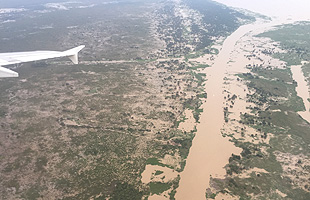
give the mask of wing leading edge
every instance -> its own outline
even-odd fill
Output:
[[[4,53],[0,53],[0,74],[0,78],[5,77],[18,77],[18,73],[15,72],[9,69],[2,67],[1,66],[16,64],[27,62],[42,60],[61,57],[69,57],[69,58],[74,64],[78,64],[78,52],[83,49],[86,45],[82,45],[62,52],[58,51],[38,51],[24,52]]]

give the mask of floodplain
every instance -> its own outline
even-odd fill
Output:
[[[307,113],[310,100],[309,91],[310,75],[309,52],[309,22],[276,25],[270,18],[253,13],[233,9],[211,1],[196,0],[174,1],[139,0],[95,2],[90,0],[88,4],[77,2],[63,2],[19,9],[9,13],[6,9],[0,13],[0,52],[46,49],[61,50],[81,44],[88,44],[81,56],[81,65],[72,65],[63,59],[12,66],[21,76],[17,79],[0,79],[0,193],[4,199],[186,199],[192,198],[203,199],[309,199],[310,181],[309,136],[310,124],[302,117],[302,113]],[[240,30],[244,31],[229,45],[225,43]],[[302,71],[298,80],[293,69],[296,64]],[[298,88],[302,80],[304,85],[301,96]],[[186,178],[194,175],[197,181],[192,182]]]

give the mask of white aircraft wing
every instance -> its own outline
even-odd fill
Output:
[[[86,46],[82,45],[75,48],[65,51],[62,52],[58,51],[40,51],[20,52],[4,53],[0,53],[0,77],[18,77],[18,73],[15,72],[9,69],[2,67],[1,66],[16,64],[27,62],[42,60],[61,57],[69,57],[71,61],[75,64],[78,64],[78,52]]]

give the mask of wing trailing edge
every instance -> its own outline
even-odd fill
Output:
[[[0,66],[0,78],[9,77],[18,77],[18,73],[9,69],[5,68]]]

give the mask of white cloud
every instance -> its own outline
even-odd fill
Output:
[[[26,11],[26,9],[20,8],[19,9],[15,8],[3,8],[5,9],[0,9],[0,14],[13,13]]]
[[[45,4],[45,7],[48,8],[53,8],[59,10],[69,10],[68,6],[67,8],[63,3],[49,3]]]

